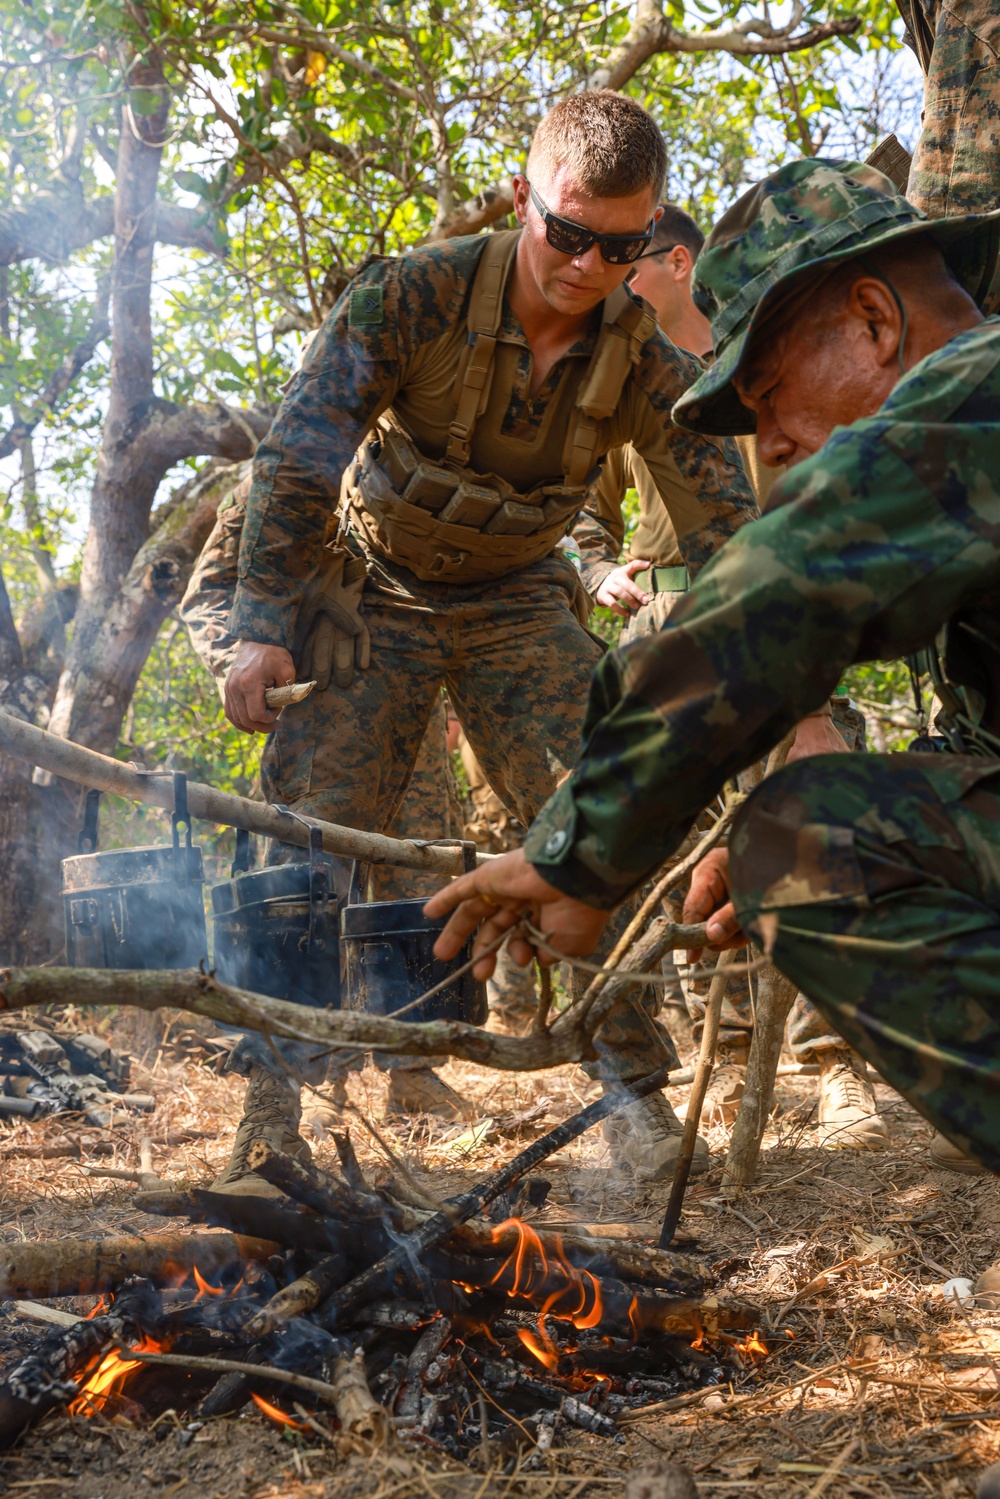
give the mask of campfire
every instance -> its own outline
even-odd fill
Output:
[[[708,1271],[694,1258],[628,1241],[549,1231],[521,1216],[542,1206],[548,1185],[538,1177],[521,1178],[515,1163],[475,1190],[440,1206],[420,1201],[413,1185],[394,1179],[377,1191],[364,1179],[347,1135],[336,1137],[343,1171],[338,1175],[305,1166],[259,1142],[251,1150],[253,1170],[287,1194],[275,1199],[204,1192],[141,1191],[135,1201],[143,1210],[231,1231],[190,1237],[228,1245],[209,1270],[166,1257],[151,1274],[124,1276],[85,1318],[59,1327],[16,1365],[0,1388],[0,1441],[7,1445],[28,1425],[59,1406],[79,1417],[152,1421],[169,1407],[192,1423],[254,1407],[269,1422],[297,1429],[308,1439],[376,1446],[393,1439],[476,1461],[525,1460],[525,1447],[544,1455],[560,1427],[573,1427],[618,1442],[630,1413],[731,1378],[765,1354],[755,1309],[711,1296]],[[175,1254],[177,1234],[156,1238]],[[517,1183],[497,1192],[497,1179],[515,1177]]]

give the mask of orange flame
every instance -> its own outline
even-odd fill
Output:
[[[762,1358],[768,1356],[770,1350],[761,1338],[758,1331],[754,1330],[745,1341],[736,1345],[736,1352],[751,1358]]]
[[[556,1256],[550,1257],[537,1233],[520,1219],[512,1218],[493,1228],[494,1242],[500,1242],[505,1233],[514,1229],[518,1242],[489,1284],[493,1284],[512,1274],[513,1280],[506,1293],[509,1297],[522,1297],[542,1303],[539,1326],[543,1341],[547,1340],[542,1320],[547,1316],[570,1321],[579,1330],[592,1328],[600,1322],[604,1312],[600,1283],[589,1271],[578,1269],[569,1262],[563,1250],[561,1236],[555,1236]]]
[[[308,1429],[305,1425],[295,1420],[254,1392],[251,1392],[251,1398],[261,1411],[279,1425],[287,1426],[297,1430],[304,1431]]]
[[[546,1368],[554,1371],[558,1364],[558,1355],[551,1348],[544,1345],[530,1330],[523,1328],[517,1328],[517,1335],[523,1346]]]
[[[112,1397],[118,1394],[130,1373],[143,1365],[140,1360],[130,1359],[113,1349],[101,1358],[97,1366],[81,1386],[80,1392],[68,1406],[70,1413],[91,1416],[97,1411],[101,1411]],[[144,1336],[132,1351],[141,1352],[161,1352],[164,1345]]]
[[[201,1274],[197,1266],[192,1266],[192,1274],[198,1290],[198,1296],[194,1299],[198,1301],[204,1297],[212,1297],[226,1295],[224,1287],[214,1286],[208,1283]]]
[[[108,1299],[106,1295],[101,1295],[98,1301],[90,1311],[88,1312],[83,1320],[91,1320],[106,1310],[109,1304]]]

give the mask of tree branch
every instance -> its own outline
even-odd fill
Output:
[[[799,31],[804,9],[797,0],[790,20],[784,27],[775,27],[763,17],[752,17],[733,25],[704,32],[685,32],[676,27],[663,13],[662,0],[639,0],[635,20],[626,39],[588,79],[587,89],[621,89],[652,56],[663,53],[693,53],[705,51],[724,51],[736,56],[778,55],[811,48],[834,37],[853,35],[861,25],[859,16],[830,21]]]
[[[421,243],[429,243],[460,235],[475,234],[504,217],[513,211],[513,197],[512,188],[509,182],[502,184],[491,184],[473,197],[460,204],[438,222]]]
[[[94,309],[90,325],[82,340],[51,375],[30,416],[18,418],[0,439],[0,459],[7,457],[19,448],[29,438],[44,415],[53,410],[58,400],[72,384],[93,355],[98,344],[109,336],[108,310],[111,280],[105,275],[98,280]]]
[[[75,186],[40,192],[25,204],[0,209],[0,265],[9,265],[31,259],[40,259],[50,263],[63,263],[73,254],[96,240],[109,237],[114,231],[114,196],[105,194],[88,201]],[[206,222],[204,209],[194,210],[159,201],[155,213],[155,237],[157,241],[182,247],[197,248],[214,255],[219,253],[211,222]]]

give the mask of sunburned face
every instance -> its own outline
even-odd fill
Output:
[[[546,227],[531,198],[527,179],[520,175],[514,181],[514,205],[517,218],[524,226],[519,261],[537,291],[554,311],[574,318],[593,309],[613,291],[634,268],[630,265],[606,263],[596,242],[581,255],[568,255],[547,244]],[[597,233],[619,235],[644,235],[652,218],[659,217],[655,192],[650,190],[624,197],[596,198],[585,194],[567,168],[560,166],[548,177],[531,183],[547,208],[553,213]]]
[[[733,383],[743,403],[757,414],[757,455],[766,465],[791,467],[814,455],[827,441],[835,427],[849,425],[878,411],[896,382],[899,327],[894,305],[882,282],[861,277],[845,297],[821,288],[814,305],[807,301],[785,320],[780,315],[756,332]]]

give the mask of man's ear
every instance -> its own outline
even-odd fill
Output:
[[[669,259],[676,281],[683,281],[690,278],[694,264],[694,259],[687,247],[681,244],[676,244],[670,252]]]
[[[519,223],[525,223],[530,195],[527,179],[523,174],[518,173],[513,176],[512,183],[514,213]]]
[[[896,300],[886,283],[874,276],[863,276],[853,283],[848,294],[847,312],[864,325],[871,340],[877,364],[887,366],[897,360],[903,335],[903,320]]]

